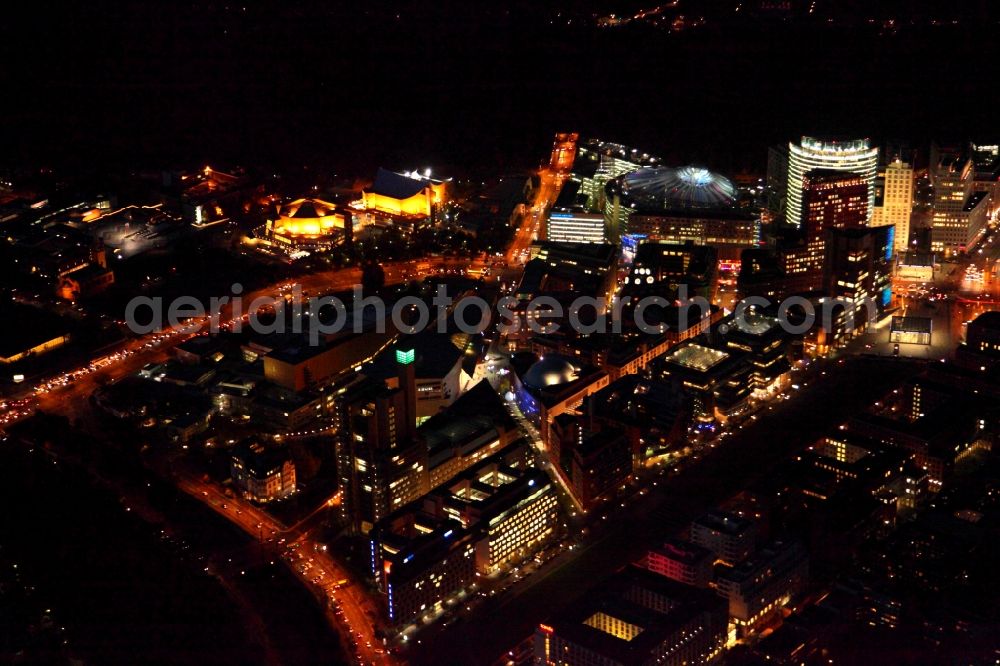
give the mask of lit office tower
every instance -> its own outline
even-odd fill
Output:
[[[948,256],[966,251],[977,243],[987,229],[988,192],[975,190],[973,161],[956,151],[940,151],[936,163],[932,164],[933,206],[931,247],[934,252],[943,253]]]
[[[820,169],[849,172],[860,175],[865,179],[868,195],[868,220],[874,205],[874,184],[877,172],[878,148],[872,148],[868,139],[862,139],[843,141],[825,141],[809,137],[803,137],[800,146],[790,142],[789,149],[786,219],[790,225],[801,226],[804,215],[802,202],[803,186],[803,179],[810,170]]]
[[[808,171],[802,178],[800,191],[802,210],[802,223],[806,243],[800,252],[796,253],[794,263],[788,266],[788,272],[809,274],[811,288],[818,288],[822,275],[828,230],[865,228],[869,215],[869,184],[864,176],[849,172],[824,169]]]
[[[882,213],[878,226],[894,225],[895,229],[895,253],[899,254],[907,250],[909,238],[910,219],[913,203],[914,175],[912,165],[902,161],[898,156],[886,166],[885,171]]]
[[[335,406],[336,450],[338,473],[343,494],[342,512],[354,531],[365,533],[382,517],[428,492],[427,447],[416,438],[415,428],[416,418],[412,351],[396,351],[399,368],[399,386],[393,389],[380,380],[363,378],[342,389]]]
[[[555,242],[586,243],[606,243],[605,219],[602,213],[589,213],[578,211],[554,211],[550,214],[547,224],[546,240]]]

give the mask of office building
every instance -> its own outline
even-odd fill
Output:
[[[631,567],[607,579],[571,606],[537,627],[534,637],[534,665],[539,666],[682,666],[692,664],[704,665],[717,663],[725,646],[727,626],[725,603],[710,592],[690,587],[637,567]]]
[[[802,201],[804,221],[803,228],[806,234],[806,242],[814,244],[822,241],[827,229],[838,228],[862,228],[866,226],[870,215],[868,197],[869,184],[864,177],[853,173],[826,169],[816,169],[808,172],[803,176]]]
[[[416,404],[412,357],[403,354],[399,362],[399,387],[390,389],[383,381],[362,377],[334,390],[334,426],[338,474],[343,495],[342,510],[344,519],[355,532],[367,533],[378,520],[427,492],[429,488],[427,446],[416,437]]]
[[[282,499],[294,493],[296,488],[296,468],[286,448],[266,445],[260,442],[254,441],[240,443],[233,450],[230,462],[231,477],[236,488],[245,499],[260,502]]]
[[[729,512],[713,510],[692,521],[690,528],[690,541],[694,544],[710,550],[721,560],[730,564],[734,564],[746,558],[754,550],[757,536],[754,524],[745,518]]]
[[[428,471],[429,487],[434,488],[473,465],[505,448],[521,436],[521,432],[500,395],[490,385],[488,381],[482,380],[447,408],[422,423],[417,430],[417,437],[426,444],[428,455]]]
[[[976,383],[976,375],[982,376],[979,366],[974,368],[972,375],[943,378],[932,375],[911,380],[883,399],[890,409],[856,415],[847,424],[847,431],[870,438],[886,446],[907,452],[912,455],[918,467],[928,474],[931,492],[939,491],[960,460],[978,447],[984,432],[991,424],[991,409],[995,402],[995,395],[991,396]],[[956,366],[955,372],[962,372],[962,368]]]
[[[867,188],[867,215],[870,215],[873,208],[875,191],[874,186],[878,165],[878,149],[871,147],[869,139],[861,139],[841,141],[833,140],[822,140],[810,137],[802,137],[800,144],[790,143],[789,148],[786,220],[791,226],[802,227],[806,209],[803,204],[803,198],[805,177],[808,172],[816,169],[831,170],[854,173],[862,178]]]
[[[693,418],[707,424],[714,420],[724,422],[745,408],[752,389],[750,377],[751,371],[745,354],[734,350],[722,351],[694,343],[688,343],[661,357],[655,365],[654,376],[679,382],[689,397]]]
[[[787,199],[789,152],[788,146],[783,144],[768,147],[766,179],[767,195],[767,210],[775,217],[784,213]]]
[[[571,334],[537,334],[531,337],[531,352],[540,357],[555,354],[572,358],[581,363],[598,367],[607,372],[612,382],[626,375],[639,372],[647,367],[649,363],[663,354],[679,342],[698,335],[707,329],[714,313],[710,313],[699,320],[693,313],[684,331],[675,326],[660,333],[648,333],[627,332],[621,335],[610,333],[599,333],[583,336]],[[623,318],[628,319],[628,306],[623,309]],[[675,318],[670,320],[678,325],[682,323]]]
[[[973,247],[983,236],[987,228],[987,212],[989,205],[987,192],[975,190],[973,161],[957,151],[939,150],[937,163],[932,164],[933,201],[932,212],[931,250],[947,257],[965,252]]]
[[[969,148],[974,167],[974,190],[988,192],[988,202],[987,217],[992,219],[1000,209],[1000,145],[972,143]]]
[[[605,243],[606,239],[604,215],[597,213],[591,213],[578,210],[553,210],[549,215],[546,225],[546,240],[557,242],[584,243]]]
[[[609,427],[596,432],[579,429],[577,438],[567,446],[560,446],[560,456],[561,464],[569,479],[572,492],[583,508],[588,511],[597,505],[614,497],[627,482],[632,472],[633,465],[631,444],[624,430]]]
[[[891,299],[891,282],[894,227],[885,226],[862,229],[833,229],[828,232],[824,280],[826,294],[845,307],[832,310],[832,322],[822,322],[827,334],[825,346],[836,346],[866,329],[867,325],[880,318]]]
[[[668,539],[660,547],[650,550],[645,557],[644,566],[650,571],[684,584],[700,588],[707,588],[712,581],[716,556],[711,550],[695,544],[677,539]]]
[[[1000,311],[989,311],[982,314],[968,324],[965,344],[968,349],[977,353],[996,358],[1000,358]]]
[[[893,161],[886,165],[885,169],[881,216],[878,222],[878,226],[894,226],[895,230],[894,254],[900,255],[908,250],[910,231],[910,220],[913,206],[914,186],[914,172],[911,165],[903,161],[897,156]]]
[[[808,580],[808,561],[805,549],[799,542],[783,542],[778,541],[767,545],[748,558],[732,566],[723,566],[716,573],[716,592],[728,600],[730,621],[734,626],[739,636],[747,636],[762,626],[803,590]]]
[[[740,316],[734,316],[723,321],[727,327],[724,334],[717,329],[712,335],[719,338],[719,346],[724,349],[746,354],[751,369],[752,392],[759,397],[785,387],[790,372],[791,336],[783,329],[777,317],[765,315],[748,307]]]
[[[530,466],[528,446],[515,444],[471,467],[437,488],[379,521],[371,532],[371,571],[386,597],[390,621],[397,626],[442,609],[445,601],[467,591],[479,576],[498,574],[530,556],[549,539],[558,523],[558,500],[552,483],[545,473]]]
[[[628,276],[621,290],[621,295],[639,299],[648,295],[656,295],[671,299],[676,297],[678,285],[687,285],[687,299],[699,296],[711,301],[714,291],[718,252],[713,248],[688,242],[681,244],[658,242],[643,242],[638,247]]]
[[[863,176],[848,172],[825,169],[808,171],[802,178],[801,195],[803,241],[797,244],[779,246],[778,251],[781,267],[790,280],[801,283],[801,292],[819,289],[822,283],[822,273],[826,252],[827,230],[837,228],[861,228],[866,227],[869,213],[868,202],[869,184]]]
[[[623,429],[630,441],[634,470],[647,465],[685,445],[689,418],[688,401],[680,386],[670,382],[633,374],[621,377],[590,397],[586,404],[586,415],[601,427],[613,427]]]

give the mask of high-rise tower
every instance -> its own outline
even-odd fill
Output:
[[[804,178],[808,172],[817,169],[852,172],[864,178],[868,189],[868,220],[874,205],[874,184],[877,173],[878,149],[872,148],[868,139],[860,139],[843,141],[823,140],[804,136],[799,144],[789,143],[789,150],[786,219],[789,224],[800,227],[804,217],[802,199]]]

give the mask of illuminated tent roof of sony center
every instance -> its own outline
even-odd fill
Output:
[[[623,202],[635,209],[653,214],[666,211],[691,210],[717,210],[733,208],[737,199],[737,189],[729,179],[715,172],[696,166],[677,167],[645,167],[624,175],[609,183],[608,187],[621,193]]]

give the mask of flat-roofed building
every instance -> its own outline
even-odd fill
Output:
[[[15,302],[11,302],[0,308],[0,314],[5,315],[10,323],[0,341],[0,365],[8,365],[47,353],[66,344],[71,337],[69,327],[59,317],[42,310]]]
[[[629,274],[620,294],[638,299],[647,295],[672,296],[680,285],[687,285],[687,299],[699,296],[712,300],[717,267],[717,253],[714,248],[690,243],[645,242],[638,246]]]
[[[966,340],[956,351],[956,361],[963,366],[984,375],[991,373],[1000,366],[1000,311],[989,311],[981,314],[967,325]]]
[[[725,511],[713,510],[694,520],[690,527],[690,541],[713,552],[718,558],[732,565],[746,558],[754,549],[757,537],[756,528],[750,520]]]
[[[989,193],[975,190],[973,161],[958,151],[945,150],[940,152],[937,163],[931,165],[931,176],[934,192],[932,216],[931,251],[948,256],[968,251],[983,237],[987,227],[987,211],[989,207]]]
[[[899,280],[910,282],[933,282],[934,262],[935,258],[933,254],[910,251],[898,254],[895,278]]]
[[[603,214],[571,210],[569,211],[554,211],[550,213],[546,226],[546,240],[560,242],[585,243],[606,243],[605,221]]]
[[[808,559],[805,549],[800,543],[775,541],[764,547],[748,558],[732,566],[721,566],[717,572],[715,579],[717,593],[728,600],[730,621],[735,626],[739,636],[747,636],[761,627],[802,591],[808,581]]]
[[[602,427],[610,426],[623,429],[631,444],[633,469],[638,470],[677,449],[685,445],[689,415],[686,399],[679,386],[667,381],[635,375],[626,375],[613,382],[589,398],[586,404],[586,416]]]
[[[568,475],[573,493],[585,509],[589,510],[600,503],[614,497],[629,479],[633,469],[631,445],[623,429],[607,428],[596,432],[580,431],[579,437],[570,447],[561,447],[560,455],[563,468]]]
[[[233,482],[244,498],[259,502],[265,502],[285,498],[296,491],[296,468],[287,450],[282,447],[266,446],[259,441],[239,443],[234,449],[231,458],[230,469]]]
[[[904,316],[893,316],[890,325],[890,343],[903,343],[923,345],[930,345],[932,340],[932,318],[928,317]]]
[[[764,395],[785,385],[791,369],[790,359],[791,353],[791,337],[782,327],[778,319],[748,308],[739,314],[723,322],[727,327],[724,334],[719,327],[719,346],[725,349],[729,349],[747,354],[747,360],[751,367],[752,389],[755,394]]]
[[[428,451],[428,471],[430,488],[436,487],[470,466],[503,449],[520,437],[520,430],[502,399],[486,380],[482,380],[446,409],[420,425],[416,435],[426,444]]]
[[[446,600],[463,594],[479,575],[495,575],[530,556],[551,537],[558,522],[558,500],[552,483],[545,473],[529,466],[530,453],[526,444],[514,444],[464,471],[419,499],[381,519],[371,532],[371,570],[386,598],[389,619],[395,625],[404,624],[440,610]]]
[[[685,585],[637,567],[630,567],[606,580],[569,607],[537,627],[534,637],[534,664],[558,664],[562,666],[625,666],[713,664],[719,660],[725,645],[727,628],[725,603],[710,592]]]
[[[644,561],[646,568],[650,571],[687,585],[700,588],[707,588],[712,580],[716,555],[711,550],[695,544],[677,539],[667,539],[662,545],[649,551]]]
[[[388,345],[393,338],[393,334],[368,331],[363,333],[343,332],[316,345],[310,344],[307,335],[297,336],[264,354],[264,376],[270,382],[294,391],[301,391],[327,381],[341,373],[367,362]]]
[[[676,348],[658,361],[654,373],[664,378],[672,378],[679,381],[691,398],[693,416],[704,422],[715,420],[724,421],[744,409],[752,389],[750,378],[751,371],[744,354],[735,350],[723,351],[694,343],[689,343]]]

